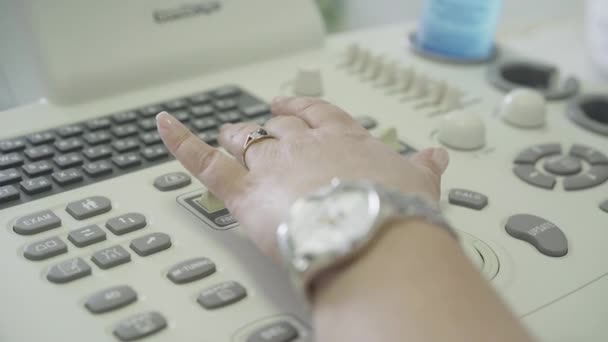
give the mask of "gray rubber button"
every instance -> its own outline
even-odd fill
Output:
[[[81,228],[70,231],[68,236],[68,240],[72,242],[75,246],[79,247],[83,247],[106,240],[106,233],[97,225],[90,225]]]
[[[17,233],[23,235],[30,235],[38,233],[52,229],[61,226],[61,219],[54,214],[51,210],[44,210],[18,218],[13,227],[13,230]]]
[[[101,250],[94,253],[91,259],[99,268],[103,269],[107,269],[130,262],[131,260],[131,255],[122,246],[116,245]]]
[[[566,237],[560,228],[554,224],[542,218],[528,214],[519,214],[510,217],[507,222],[505,228],[508,234],[516,238],[527,242],[531,244],[546,256],[559,257],[566,255],[568,251],[568,243]]]
[[[608,199],[606,200],[600,204],[599,208],[604,211],[608,213]]]
[[[171,172],[173,173],[168,173],[160,176],[155,179],[154,185],[158,190],[163,191],[169,191],[178,189],[186,186],[191,184],[191,177],[183,172]]]
[[[142,214],[136,213],[129,213],[113,218],[109,219],[106,223],[106,227],[113,233],[116,235],[122,235],[145,227],[147,223],[145,218]]]
[[[8,185],[0,187],[0,204],[3,203],[8,202],[19,199],[20,198],[20,194],[18,190],[12,185]]]
[[[541,158],[550,155],[557,154],[561,153],[561,144],[542,144],[540,145],[533,146],[522,151],[515,157],[514,163],[523,164],[533,164]]]
[[[450,204],[461,206],[477,210],[483,209],[488,203],[488,198],[484,195],[470,190],[462,189],[453,189],[449,191],[448,199]]]
[[[578,175],[565,178],[563,182],[564,189],[568,191],[585,189],[597,186],[605,182],[608,178],[608,165],[598,165],[596,166],[592,166],[586,173]]]
[[[372,129],[376,127],[378,123],[375,119],[369,116],[360,116],[355,118],[356,121],[364,128],[368,130]]]
[[[27,245],[24,249],[24,257],[30,260],[42,260],[65,253],[67,253],[67,245],[57,236],[49,238],[39,241],[37,241]]]
[[[232,304],[241,300],[247,296],[247,290],[241,285],[234,281],[228,281],[216,285],[206,289],[201,292],[197,299],[197,302],[206,309],[214,309],[223,307]]]
[[[12,183],[20,181],[22,178],[21,174],[14,168],[10,168],[12,169],[8,169],[0,171],[0,186],[6,185]]]
[[[212,274],[216,271],[216,265],[208,258],[201,257],[188,260],[175,265],[170,268],[166,276],[175,284],[182,284],[194,281],[208,276]]]
[[[111,210],[112,206],[110,201],[108,198],[101,196],[92,196],[76,201],[72,202],[67,205],[66,210],[71,216],[78,220],[82,220],[90,218],[107,212]]]
[[[137,299],[137,294],[130,286],[124,285],[104,289],[90,296],[85,303],[85,307],[92,313],[98,314],[103,313],[121,308],[136,301]]]
[[[91,269],[89,265],[81,258],[74,258],[62,262],[51,267],[47,274],[47,279],[54,283],[66,283],[87,276],[91,274]]]
[[[599,151],[595,149],[581,145],[574,144],[569,152],[570,155],[578,157],[583,159],[589,163],[593,165],[608,164],[608,157]]]
[[[135,239],[131,242],[130,247],[133,250],[140,256],[146,256],[168,249],[171,245],[171,240],[168,234],[162,233],[154,233]]]
[[[135,315],[121,321],[115,328],[113,332],[115,336],[119,338],[122,341],[133,341],[153,334],[167,327],[167,323],[164,317],[159,312],[147,312]]]
[[[513,171],[519,178],[528,183],[535,186],[547,189],[553,189],[556,183],[555,177],[544,174],[535,169],[534,165],[515,165]]]
[[[547,159],[544,163],[544,169],[549,172],[558,175],[564,175],[562,176],[573,175],[579,173],[582,169],[582,163],[580,159],[576,157],[568,156],[563,156],[554,156]]]
[[[289,342],[294,341],[298,338],[299,334],[296,328],[290,323],[286,321],[280,321],[267,325],[253,332],[247,340],[247,342]]]

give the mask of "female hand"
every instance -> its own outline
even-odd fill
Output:
[[[262,140],[251,145],[245,156],[248,169],[240,163],[244,143],[250,133],[260,127],[251,123],[226,124],[220,129],[219,142],[235,159],[201,141],[176,119],[164,112],[157,116],[158,131],[169,151],[214,194],[223,201],[228,209],[263,252],[276,257],[275,231],[277,227],[287,216],[291,204],[300,197],[329,183],[334,176],[344,180],[369,180],[403,192],[415,192],[434,199],[439,197],[441,176],[448,164],[448,153],[442,148],[426,149],[408,158],[403,157],[377,139],[373,137],[348,114],[336,106],[315,98],[302,98],[282,97],[274,100],[272,104],[273,117],[264,125],[265,131],[277,138]]]

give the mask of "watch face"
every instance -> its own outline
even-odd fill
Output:
[[[296,243],[296,254],[301,256],[308,254],[316,255],[330,251],[348,251],[352,242],[367,234],[377,216],[377,204],[374,200],[374,193],[365,188],[353,187],[344,187],[338,186],[330,193],[310,197],[298,202],[289,222],[292,237]]]

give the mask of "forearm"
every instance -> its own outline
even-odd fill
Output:
[[[350,264],[325,276],[317,282],[313,300],[314,324],[318,342],[339,341],[379,341],[532,341],[528,334],[466,258],[457,242],[450,235],[421,221],[400,221],[387,228],[363,255]]]

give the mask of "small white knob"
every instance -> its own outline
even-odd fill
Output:
[[[380,74],[385,64],[385,57],[381,55],[374,57],[371,59],[367,73],[364,76],[364,80],[375,80]]]
[[[398,62],[394,61],[390,62],[384,64],[379,76],[379,79],[377,85],[380,86],[391,86],[395,84],[397,79],[398,66]]]
[[[371,51],[367,50],[368,49],[363,49],[360,54],[359,60],[355,66],[355,71],[358,72],[362,73],[366,71],[369,66],[371,61],[373,57]]]
[[[537,91],[526,88],[519,88],[513,90],[506,95],[500,105],[499,114],[504,121],[517,127],[530,128],[537,128],[544,125],[546,116],[546,101],[543,95]]]
[[[444,116],[440,125],[438,137],[441,143],[452,148],[462,150],[473,150],[482,148],[485,144],[485,125],[479,116],[469,112],[459,111],[455,111]]]
[[[320,69],[318,67],[310,66],[303,66],[298,68],[294,86],[294,91],[295,95],[300,96],[321,96],[323,93],[323,87],[321,73]]]
[[[405,91],[407,92],[415,82],[416,76],[416,74],[413,68],[409,67],[401,70],[399,74],[399,86],[400,90]]]

